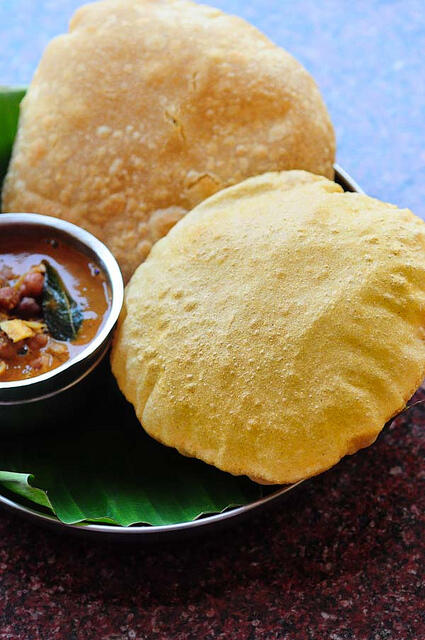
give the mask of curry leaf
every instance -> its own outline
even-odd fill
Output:
[[[71,340],[75,339],[81,326],[83,317],[82,312],[79,306],[73,299],[68,292],[64,283],[55,268],[45,259],[43,263],[46,269],[42,303],[43,313],[44,319],[47,325],[50,335],[57,340]]]

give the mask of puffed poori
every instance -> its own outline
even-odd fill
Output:
[[[224,190],[199,205],[154,246],[146,262],[138,268],[127,287],[125,304],[112,352],[112,367],[121,389],[132,404],[145,430],[159,441],[231,473],[247,475],[265,483],[291,483],[326,470],[344,457],[373,442],[386,422],[403,408],[425,375],[425,224],[410,212],[363,195],[347,193],[327,179],[302,172],[267,173]]]
[[[3,211],[26,211],[58,216],[83,226],[105,242],[118,258],[126,280],[147,255],[153,243],[168,232],[172,225],[202,200],[223,188],[269,170],[303,169],[332,178],[335,142],[332,125],[314,80],[293,57],[267,39],[263,34],[240,18],[229,16],[216,9],[182,0],[106,0],[81,7],[71,20],[69,33],[55,38],[46,49],[22,105],[19,129],[3,194]]]

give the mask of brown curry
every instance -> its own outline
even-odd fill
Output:
[[[110,306],[110,294],[106,278],[101,268],[76,249],[56,239],[24,236],[13,239],[9,237],[0,239],[0,383],[21,380],[39,375],[55,368],[74,357],[92,341],[102,325]],[[78,317],[78,328],[73,327],[74,331],[71,337],[64,339],[62,333],[57,328],[60,317],[56,318],[52,310],[49,274],[55,274],[55,283],[60,282],[60,289],[52,292],[64,302],[66,312],[71,304]]]

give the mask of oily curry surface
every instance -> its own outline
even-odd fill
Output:
[[[0,239],[0,383],[21,380],[39,375],[57,367],[78,354],[93,340],[102,325],[110,306],[110,294],[105,275],[100,267],[88,257],[73,247],[53,237],[28,235],[18,236],[6,235]],[[66,312],[70,309],[78,313],[79,321],[74,333],[66,339],[57,331],[54,313],[58,312],[58,322],[66,321]],[[46,300],[49,294],[56,307],[47,314]],[[56,290],[48,291],[53,273]],[[65,313],[60,316],[61,308]]]

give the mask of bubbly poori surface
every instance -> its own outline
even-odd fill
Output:
[[[126,280],[147,256],[153,243],[165,234],[187,211],[220,189],[266,171],[298,168],[332,177],[335,146],[333,127],[314,80],[294,58],[266,38],[263,34],[240,18],[229,16],[216,9],[182,0],[106,0],[81,7],[70,22],[70,33],[56,38],[48,45],[22,104],[19,129],[3,194],[3,211],[24,211],[55,215],[82,226],[104,241],[118,258]]]
[[[387,420],[402,409],[423,378],[425,370],[425,224],[410,212],[359,194],[346,193],[330,180],[302,172],[281,172],[255,177],[213,196],[186,216],[153,250],[147,261],[138,268],[127,289],[125,305],[112,355],[113,370],[121,388],[134,407],[145,430],[160,441],[231,473],[248,475],[263,482],[288,483],[325,471],[342,457],[372,443]]]

